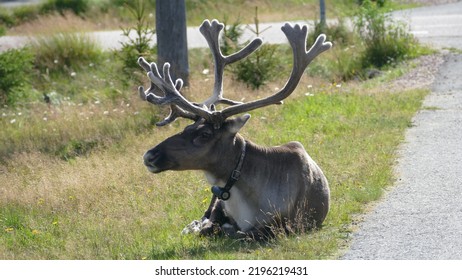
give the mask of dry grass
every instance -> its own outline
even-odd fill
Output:
[[[88,130],[96,134],[99,122],[113,118],[110,123],[123,137],[91,150],[84,156],[74,157],[65,161],[52,154],[32,150],[14,153],[0,168],[0,248],[0,259],[113,259],[174,258],[241,259],[328,258],[333,256],[347,234],[352,213],[360,211],[362,204],[378,197],[382,188],[390,183],[392,154],[410,118],[420,103],[422,93],[405,93],[391,97],[386,93],[366,94],[354,88],[326,85],[321,87],[306,77],[298,91],[282,106],[254,111],[251,123],[242,130],[245,137],[260,144],[274,145],[293,140],[301,141],[315,160],[323,167],[329,179],[332,192],[332,208],[323,230],[294,237],[284,237],[265,245],[234,242],[224,239],[201,239],[194,236],[180,236],[181,229],[192,220],[201,217],[210,197],[209,187],[200,172],[168,172],[156,175],[150,174],[144,167],[141,160],[142,153],[157,143],[182,129],[187,121],[176,122],[170,126],[142,132],[117,128],[116,124],[137,115],[98,114],[81,130],[76,129],[86,118],[56,118],[57,129],[78,134]],[[199,101],[214,82],[200,76],[193,79],[190,96]],[[230,83],[227,87],[228,95],[238,100],[250,92]],[[79,106],[68,106],[66,115],[78,115]],[[309,84],[310,94],[304,97]],[[265,90],[254,95],[264,95]],[[30,134],[38,132],[31,128]]]
[[[54,14],[44,15],[36,19],[11,28],[8,32],[9,35],[24,35],[28,36],[45,35],[49,35],[57,33],[70,32],[81,32],[91,30],[95,30],[97,26],[95,24],[85,20],[82,18],[72,13],[68,12],[63,15],[57,14],[59,13]]]

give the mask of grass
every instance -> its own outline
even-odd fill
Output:
[[[314,85],[306,96],[302,84],[296,95],[282,106],[263,109],[253,113],[253,117],[242,134],[258,144],[275,145],[294,140],[302,141],[310,155],[321,165],[329,180],[332,193],[332,207],[324,226],[321,230],[296,236],[281,237],[266,244],[250,244],[222,238],[210,239],[180,235],[182,228],[192,220],[201,217],[210,197],[209,187],[200,172],[168,172],[152,176],[141,163],[142,152],[184,127],[185,122],[178,122],[167,128],[138,129],[138,115],[99,114],[87,123],[73,115],[82,109],[77,106],[62,107],[71,116],[61,118],[49,127],[39,121],[41,112],[30,112],[30,130],[23,133],[19,120],[14,123],[5,122],[1,125],[9,128],[9,135],[28,135],[31,139],[17,140],[13,146],[26,142],[30,146],[14,152],[0,167],[0,179],[3,183],[0,189],[0,259],[318,259],[335,258],[338,251],[347,242],[354,216],[362,211],[365,204],[380,197],[382,190],[393,182],[392,169],[396,149],[415,112],[420,108],[425,91],[419,90],[398,93],[380,92],[363,94],[361,88]],[[83,139],[91,139],[98,129],[107,125],[115,133],[107,133],[109,138],[119,135],[105,145],[90,149],[87,153],[64,160],[57,154],[40,151],[39,145],[59,146],[62,141],[53,142],[54,136],[33,138],[43,130],[55,126],[59,134],[77,135],[89,131]],[[151,108],[140,108],[140,112],[147,114]],[[191,91],[205,86],[193,84]],[[232,94],[239,94],[240,88],[234,88]],[[77,130],[78,123],[86,127]]]

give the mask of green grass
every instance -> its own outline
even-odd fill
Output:
[[[116,143],[92,150],[85,156],[79,156],[65,161],[54,155],[31,150],[14,154],[0,167],[0,180],[4,183],[0,189],[0,258],[5,259],[273,259],[332,259],[347,242],[354,216],[362,211],[366,203],[380,198],[382,190],[393,183],[392,168],[395,157],[394,153],[422,100],[427,91],[419,90],[396,93],[381,92],[364,94],[360,88],[345,89],[334,87],[320,87],[312,90],[310,96],[304,96],[301,91],[282,106],[264,109],[253,113],[253,117],[242,134],[258,144],[275,145],[294,140],[302,142],[311,156],[320,164],[329,180],[332,194],[331,210],[321,230],[296,236],[282,236],[266,244],[260,243],[253,244],[221,238],[203,238],[180,235],[182,228],[192,220],[201,217],[211,195],[201,172],[168,172],[157,175],[150,174],[142,165],[141,158],[143,152],[166,137],[181,129],[185,122],[174,123],[172,127],[140,132],[115,126],[122,136]],[[67,127],[76,120],[62,120],[61,127]],[[33,141],[37,145],[52,139]],[[114,117],[112,125],[122,120]],[[94,126],[100,121],[95,117]]]

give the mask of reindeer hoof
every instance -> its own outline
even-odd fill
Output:
[[[193,233],[195,234],[200,232],[203,226],[203,222],[202,222],[198,220],[195,220],[193,221],[183,229],[181,233],[184,235]]]

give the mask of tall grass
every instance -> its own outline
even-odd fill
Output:
[[[60,71],[67,70],[71,68],[78,68],[93,63],[99,62],[102,55],[101,47],[86,34],[80,33],[58,33],[53,35],[40,37],[32,44],[35,54],[35,65],[40,69],[48,69],[51,71]]]
[[[0,258],[9,259],[261,259],[317,259],[332,258],[348,238],[353,217],[360,212],[364,204],[379,197],[384,187],[391,184],[394,152],[415,111],[419,108],[426,91],[412,91],[393,94],[386,92],[370,92],[363,94],[360,88],[344,89],[340,87],[316,86],[306,94],[301,90],[283,105],[254,112],[253,117],[242,133],[245,137],[259,144],[277,145],[294,139],[303,143],[309,153],[323,168],[330,183],[332,194],[332,207],[322,230],[295,236],[283,236],[266,244],[238,242],[223,238],[209,239],[180,235],[182,228],[192,220],[201,217],[211,196],[208,185],[200,172],[170,172],[154,175],[145,170],[141,160],[143,152],[183,127],[186,121],[175,122],[172,126],[152,131],[138,131],[134,129],[115,128],[122,136],[109,145],[91,150],[88,154],[65,161],[51,153],[41,153],[34,149],[14,154],[0,166],[0,236]],[[108,115],[102,114],[90,121],[86,129],[96,131],[105,118],[110,118],[111,126],[123,121],[112,112]],[[82,133],[72,124],[83,120],[56,121],[58,127],[76,135]],[[38,146],[51,142],[53,137],[31,141],[31,145]],[[239,87],[227,92],[242,96]],[[23,128],[8,123],[16,133]],[[44,128],[39,126],[29,132],[35,134]],[[134,114],[124,118],[137,118]]]

